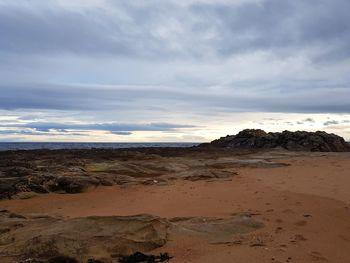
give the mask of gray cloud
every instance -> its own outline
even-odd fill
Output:
[[[31,53],[71,52],[75,53],[88,52],[96,52],[101,53],[106,52],[110,52],[128,55],[130,52],[127,41],[117,37],[122,36],[118,24],[111,25],[111,24],[104,25],[100,19],[104,15],[97,12],[92,15],[61,9],[57,7],[34,10],[26,7],[16,6],[10,6],[0,8],[0,32],[7,37],[0,42],[0,47],[2,51],[18,53]],[[116,37],[114,40],[113,33]]]
[[[47,131],[29,130],[13,129],[7,129],[5,130],[0,130],[0,135],[26,135],[33,136],[31,135],[40,136],[44,136],[48,135],[49,132]],[[50,135],[57,136],[57,135],[72,136],[87,136],[87,134],[75,132],[70,132],[62,130],[60,130],[58,131],[50,132]]]
[[[113,131],[110,133],[117,135],[130,135],[133,133],[131,132],[125,132],[117,131]]]
[[[30,122],[28,123],[2,124],[0,124],[0,127],[4,127],[33,129],[39,132],[49,132],[50,130],[54,130],[60,132],[68,132],[68,130],[92,130],[109,131],[114,134],[123,135],[130,135],[134,131],[175,131],[179,129],[190,128],[196,127],[192,125],[182,125],[167,123],[136,124],[114,123],[93,123],[89,124],[67,123],[61,123],[39,122]]]
[[[130,57],[150,57],[159,59],[189,56],[204,57],[213,53],[225,56],[260,50],[273,50],[280,54],[289,56],[306,48],[322,48],[321,52],[315,55],[315,59],[327,58],[338,59],[348,58],[350,54],[348,47],[350,40],[350,19],[346,11],[350,9],[350,3],[346,0],[324,0],[316,2],[298,0],[292,1],[264,0],[256,3],[250,1],[238,5],[227,2],[218,3],[194,1],[186,6],[172,1],[152,1],[148,4],[120,1],[107,1],[112,12],[105,9],[97,8],[88,11],[63,8],[53,1],[47,1],[47,5],[39,1],[33,1],[33,7],[9,4],[0,7],[0,33],[7,36],[0,41],[1,53],[61,53],[68,52],[78,54],[111,54]]]
[[[310,124],[315,123],[315,120],[311,118],[307,118],[301,121],[297,121],[297,124],[302,125],[303,124],[307,124],[312,125]]]
[[[219,5],[213,3],[207,4],[197,4],[192,7],[193,12],[197,14],[202,23],[202,28],[211,27],[216,33],[216,38],[213,40],[222,55],[239,54],[242,52],[250,52],[258,50],[270,50],[277,49],[276,51],[284,55],[289,55],[295,52],[302,51],[306,48],[313,48],[323,46],[324,50],[321,54],[317,54],[314,58],[319,59],[323,58],[344,59],[350,55],[349,49],[347,48],[350,42],[350,20],[346,10],[350,10],[350,2],[346,0],[338,0],[334,1],[324,0],[318,2],[297,0],[292,1],[266,0],[259,3],[249,3],[238,6],[238,7],[228,3]]]
[[[338,125],[339,123],[339,121],[331,120],[332,121],[328,121],[324,122],[325,127],[326,126],[333,125]]]
[[[134,109],[155,111],[153,112],[168,110],[185,111],[190,110],[195,112],[199,110],[206,109],[214,114],[219,112],[238,111],[295,112],[308,112],[315,113],[326,112],[335,113],[339,112],[344,113],[350,113],[350,104],[348,100],[348,89],[334,89],[320,88],[311,93],[307,90],[295,91],[287,96],[283,93],[273,92],[273,93],[258,89],[247,91],[237,89],[236,94],[232,94],[229,88],[216,93],[209,89],[191,90],[162,87],[148,87],[138,86],[134,87],[122,86],[117,86],[113,88],[106,86],[91,86],[49,85],[5,86],[1,87],[0,102],[0,108],[9,110],[14,109],[41,109],[64,110],[84,110],[97,112],[116,109],[126,111]],[[311,122],[311,118],[303,121]],[[181,104],[182,109],[177,108]]]
[[[123,57],[162,57],[175,54],[174,52],[161,37],[154,32],[156,26],[167,21],[169,10],[180,9],[175,5],[168,3],[158,5],[140,6],[122,1],[110,1],[110,7],[116,12],[109,12],[105,9],[83,10],[77,10],[64,8],[52,0],[48,0],[46,5],[39,1],[33,1],[33,9],[25,5],[3,5],[0,9],[0,33],[7,36],[0,43],[1,52],[25,55],[29,53],[34,54],[70,53],[93,56],[101,55],[106,56],[111,55]]]
[[[350,4],[349,0],[291,1],[269,0],[233,1],[212,1],[202,0],[180,1],[171,0],[133,1],[97,1],[91,9],[86,1],[78,0],[74,1],[36,0],[30,1],[2,0],[0,6],[0,108],[10,112],[23,111],[31,112],[17,120],[31,121],[26,128],[44,132],[50,129],[65,130],[104,130],[125,136],[135,131],[170,131],[191,126],[166,124],[162,127],[161,122],[174,122],[195,116],[197,121],[205,123],[208,116],[214,117],[223,113],[244,112],[313,113],[350,113],[350,79],[348,73],[350,65]],[[91,121],[92,125],[74,125],[51,122],[41,118],[34,118],[36,112],[65,112],[77,122]],[[311,124],[315,121],[311,117],[299,122]],[[152,124],[138,126],[132,122]]]

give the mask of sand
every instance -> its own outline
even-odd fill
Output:
[[[237,168],[238,175],[227,180],[213,181],[176,181],[171,185],[146,185],[99,187],[95,190],[86,193],[74,194],[44,194],[28,200],[20,200],[0,201],[0,207],[19,213],[42,213],[73,218],[94,215],[131,215],[145,213],[167,218],[177,217],[200,216],[225,218],[237,213],[248,212],[259,221],[264,223],[265,227],[249,234],[234,237],[231,242],[213,244],[204,239],[175,237],[153,253],[168,252],[175,257],[170,261],[174,263],[233,262],[237,263],[258,262],[324,262],[345,263],[350,262],[350,155],[346,153],[308,154],[297,155],[282,159],[291,166],[272,168]]]

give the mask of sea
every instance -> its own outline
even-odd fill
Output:
[[[82,143],[74,142],[73,143],[69,142],[62,142],[64,143],[58,142],[0,142],[0,151],[17,150],[23,150],[46,149],[52,150],[65,149],[110,149],[131,148],[154,147],[190,147],[198,145],[198,143],[187,143],[189,142],[183,143],[92,143],[86,142]]]

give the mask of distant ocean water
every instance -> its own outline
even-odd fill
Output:
[[[199,144],[197,143],[72,143],[66,142],[68,143],[48,142],[0,142],[0,151],[13,150],[22,150],[45,149],[55,150],[60,149],[90,149],[94,148],[105,149],[114,149],[127,148],[150,147],[189,147],[194,146]]]

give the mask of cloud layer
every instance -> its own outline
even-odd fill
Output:
[[[202,130],[215,128],[207,126],[219,119],[226,124],[244,112],[263,114],[267,117],[273,113],[289,114],[298,113],[300,125],[313,122],[304,120],[315,115],[332,113],[332,117],[350,114],[350,78],[348,70],[350,66],[350,4],[348,0],[292,1],[268,0],[222,0],[213,2],[206,0],[169,1],[153,0],[149,1],[75,0],[33,0],[29,1],[1,0],[0,8],[0,110],[14,116],[21,125],[13,126],[7,121],[0,134],[8,134],[21,128],[23,133],[39,133],[45,130],[62,130],[75,130],[106,131],[116,136],[139,132],[159,132],[172,134],[181,131],[190,136],[209,138]],[[348,124],[339,120],[319,119],[324,128],[341,125],[340,133],[346,133]],[[164,127],[156,126],[163,123]]]

